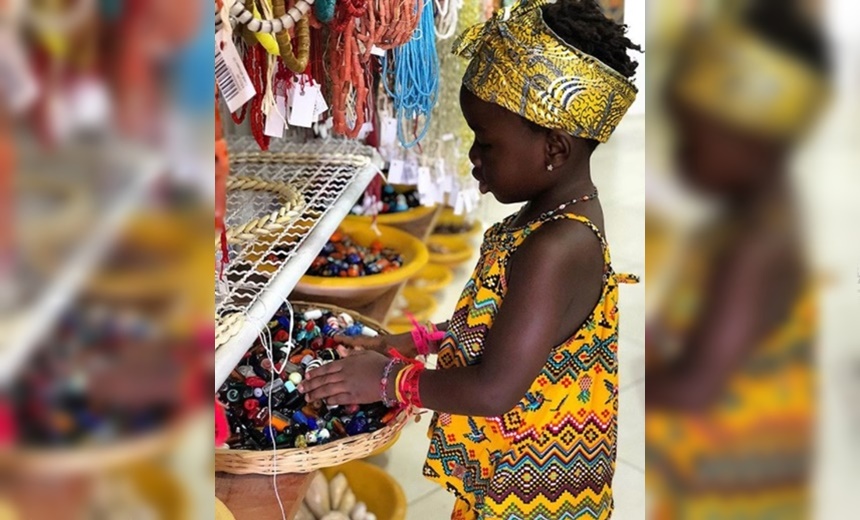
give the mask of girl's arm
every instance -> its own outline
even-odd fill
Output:
[[[653,407],[683,409],[694,411],[702,410],[714,402],[730,377],[768,333],[785,322],[798,294],[802,266],[791,244],[777,237],[749,239],[724,261],[707,290],[708,297],[697,325],[687,338],[682,339],[681,354],[677,361],[667,366],[658,366],[646,373],[646,406]]]
[[[557,222],[548,224],[520,247],[509,265],[508,288],[504,301],[485,340],[481,363],[473,366],[423,372],[420,381],[420,394],[424,405],[433,410],[461,415],[496,416],[511,410],[524,395],[546,362],[552,349],[573,334],[588,317],[599,298],[602,288],[603,258],[600,243],[591,230],[577,223]],[[309,400],[326,399],[329,404],[372,403],[380,399],[379,383],[387,358],[365,353],[325,365],[309,374],[302,386]]]

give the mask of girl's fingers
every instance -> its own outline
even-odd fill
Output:
[[[299,392],[307,394],[321,387],[334,384],[343,381],[343,375],[339,369],[332,371],[323,372],[322,369],[335,363],[331,363],[313,371],[314,373],[313,377],[308,377],[298,385]]]
[[[357,404],[355,398],[351,394],[345,393],[334,395],[326,399],[327,405],[332,406],[336,405],[341,406],[347,406]]]
[[[341,382],[325,385],[307,393],[306,396],[306,401],[311,402],[321,400],[325,400],[328,405],[342,404],[351,398],[345,382]]]
[[[305,380],[307,381],[325,375],[337,373],[341,371],[343,367],[343,361],[337,360],[326,364],[312,370],[307,371],[305,375]]]

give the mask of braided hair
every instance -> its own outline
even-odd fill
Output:
[[[635,75],[638,63],[629,57],[627,50],[642,51],[641,47],[635,44],[626,36],[627,26],[617,23],[606,16],[595,0],[559,0],[555,3],[542,7],[544,21],[558,36],[568,44],[583,52],[596,58],[628,79]]]

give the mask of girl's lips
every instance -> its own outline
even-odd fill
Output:
[[[478,169],[474,167],[472,171],[472,176],[478,181],[479,185],[479,191],[483,194],[489,193],[489,188],[487,183],[483,179]]]

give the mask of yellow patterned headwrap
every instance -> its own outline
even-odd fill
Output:
[[[704,30],[699,30],[689,35],[683,43],[679,64],[669,88],[683,101],[729,124],[766,136],[791,139],[800,136],[810,128],[828,100],[830,88],[824,75],[772,45],[736,23],[729,21],[721,21]]]
[[[577,137],[606,142],[635,99],[637,90],[629,80],[597,59],[568,45],[544,22],[541,7],[554,2],[550,0],[524,0],[500,11],[488,22],[471,27],[454,42],[453,53],[471,60],[463,79],[463,85],[482,100],[499,105],[542,127],[566,131]]]

